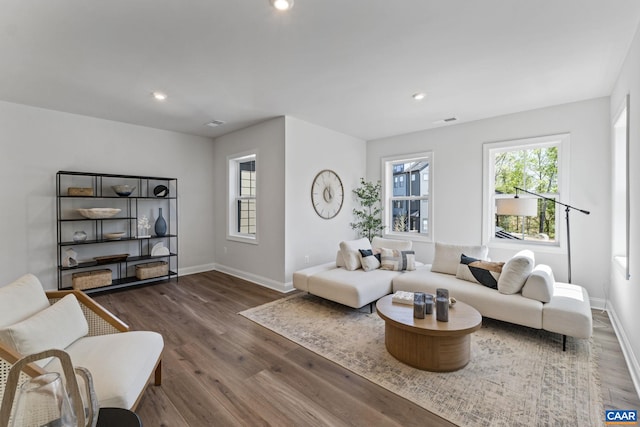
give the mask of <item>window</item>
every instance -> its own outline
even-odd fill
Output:
[[[384,221],[386,233],[395,236],[408,235],[428,240],[432,239],[432,196],[431,185],[432,161],[433,157],[432,153],[421,153],[413,155],[389,158],[383,159],[384,182],[383,186],[384,204]]]
[[[625,279],[629,280],[629,232],[630,221],[628,153],[629,147],[629,122],[628,115],[630,98],[627,94],[623,107],[615,119],[613,127],[613,168],[612,221],[613,225],[612,236],[612,246],[614,259],[623,271]]]
[[[500,244],[531,244],[551,246],[560,246],[561,242],[562,211],[552,200],[560,200],[561,194],[566,194],[564,172],[569,169],[566,165],[568,156],[562,153],[568,153],[569,134],[556,135],[495,143],[484,144],[484,189],[483,193],[484,205],[483,240],[485,244],[489,242]],[[527,193],[527,191],[535,193],[551,200],[547,200]],[[514,204],[516,193],[520,199]],[[520,189],[525,191],[517,191],[516,187]]]
[[[228,159],[229,179],[229,203],[228,226],[228,237],[237,240],[251,241],[255,242],[257,234],[257,201],[256,197],[257,191],[257,153],[249,153],[231,157]]]

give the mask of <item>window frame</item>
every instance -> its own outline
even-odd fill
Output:
[[[434,242],[434,194],[433,190],[434,174],[434,155],[433,151],[422,152],[390,156],[381,158],[382,184],[382,195],[384,235],[386,237],[428,242]],[[393,197],[393,189],[397,186],[397,182],[394,178],[393,164],[426,159],[429,163],[428,184],[428,194],[425,196],[411,196]],[[428,233],[410,231],[394,231],[392,226],[393,220],[392,218],[393,214],[392,203],[405,200],[410,201],[422,201],[426,200],[428,203],[427,213],[428,223]]]
[[[626,281],[630,281],[630,267],[629,263],[630,245],[630,193],[629,156],[630,134],[630,94],[626,94],[623,102],[612,119],[612,191],[612,254],[614,262]],[[620,130],[624,130],[624,138],[621,138]],[[623,119],[624,123],[620,124]]]
[[[554,242],[539,242],[528,240],[522,240],[500,239],[495,237],[495,212],[496,208],[495,185],[495,154],[500,152],[540,148],[557,145],[558,149],[558,175],[557,179],[558,187],[557,201],[570,200],[569,190],[570,166],[569,160],[570,146],[570,133],[565,133],[493,142],[487,142],[483,144],[483,196],[482,231],[482,244],[495,248],[514,249],[533,249],[537,251],[555,253],[565,253],[567,244],[566,239],[566,224],[562,219],[564,215],[564,209],[556,205],[555,216],[555,228],[556,238]],[[527,196],[526,192],[521,195]]]
[[[259,204],[258,196],[259,192],[259,161],[258,150],[251,150],[227,156],[227,200],[228,204],[227,217],[227,240],[231,240],[241,242],[253,244],[258,244],[258,232]],[[238,231],[239,225],[238,200],[255,200],[255,213],[256,217],[255,234],[249,233],[245,233]],[[255,161],[255,194],[252,196],[240,196],[240,184],[241,180],[240,173],[240,164],[249,161]]]

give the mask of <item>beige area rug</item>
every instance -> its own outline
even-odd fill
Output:
[[[412,368],[398,361],[386,351],[384,340],[384,321],[375,313],[359,311],[306,294],[297,294],[239,313],[255,322],[450,421],[462,426],[577,426],[602,425],[604,413],[597,370],[598,345],[589,340],[568,339],[566,352],[562,351],[561,336],[554,334],[487,319],[483,319],[483,327],[472,335],[470,363],[463,369],[450,373],[433,373]]]

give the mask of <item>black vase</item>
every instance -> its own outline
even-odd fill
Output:
[[[162,208],[159,208],[159,215],[155,223],[155,234],[158,236],[163,236],[166,234],[167,230],[167,224],[162,214]]]

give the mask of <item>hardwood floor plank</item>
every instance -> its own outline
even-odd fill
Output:
[[[219,272],[207,272],[182,277],[176,281],[95,296],[96,300],[127,323],[135,330],[155,330],[163,335],[165,342],[163,365],[163,385],[159,387],[150,386],[136,409],[145,426],[295,426],[454,426],[447,421],[377,385],[239,315],[240,311],[288,296]],[[599,367],[604,402],[607,409],[640,409],[640,400],[633,385],[618,342],[606,312],[594,311],[594,340],[602,349]]]

